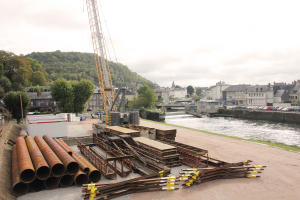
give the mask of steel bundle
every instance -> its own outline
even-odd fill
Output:
[[[68,174],[73,175],[75,175],[79,170],[79,165],[64,149],[58,144],[48,135],[44,135],[43,138],[50,147],[54,152],[57,156],[62,162],[63,163]]]
[[[52,175],[56,177],[59,177],[63,175],[65,171],[65,168],[62,162],[61,161],[52,150],[44,140],[41,136],[35,136],[34,139],[43,155],[49,165],[51,169]]]
[[[50,169],[41,152],[33,138],[34,137],[28,136],[27,136],[25,140],[31,157],[32,162],[33,162],[36,173],[37,178],[41,180],[43,180],[47,179],[50,175]]]
[[[27,193],[29,189],[28,184],[22,182],[20,178],[19,171],[17,155],[17,146],[15,145],[13,145],[12,152],[12,191],[13,195],[17,196],[21,196],[26,194]]]

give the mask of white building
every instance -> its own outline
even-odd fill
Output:
[[[246,88],[247,98],[247,105],[250,106],[273,106],[274,101],[274,97],[273,88],[272,88],[269,83],[268,85],[259,85],[248,87]]]
[[[185,88],[171,88],[169,92],[169,96],[172,96],[174,100],[175,99],[180,99],[178,100],[182,99],[185,99],[187,94],[187,89]]]
[[[157,99],[164,99],[162,100],[166,103],[169,102],[169,89],[167,88],[162,88],[164,87],[157,89],[154,90],[154,92],[157,97]]]
[[[218,82],[217,82],[215,86],[211,86],[207,92],[207,97],[210,99],[214,100],[219,99],[223,99],[223,92],[222,94],[223,90],[224,90],[230,86],[228,83],[227,85],[224,81],[220,82],[222,81]]]

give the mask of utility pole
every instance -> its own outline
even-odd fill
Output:
[[[21,107],[22,121],[23,123],[23,115],[22,102],[21,93],[20,95],[20,99]]]

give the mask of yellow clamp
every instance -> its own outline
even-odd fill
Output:
[[[181,176],[180,181],[184,181],[188,179],[183,177],[182,177]]]
[[[195,173],[193,174],[197,176],[199,175],[199,171]]]
[[[160,173],[164,173],[164,171],[160,171],[159,173],[162,174]]]
[[[188,177],[190,177],[186,175],[182,175],[183,178]]]
[[[191,183],[186,183],[187,186],[190,187]]]
[[[164,173],[163,175],[164,171],[160,171],[159,173],[161,178],[162,176],[163,178]]]
[[[256,178],[256,175],[254,175],[250,174],[249,177],[250,178]]]
[[[262,165],[255,165],[255,168],[262,168]]]
[[[255,171],[251,171],[250,174],[257,174],[259,172]]]
[[[197,169],[193,167],[193,171],[197,171]]]
[[[187,175],[191,173],[188,171],[185,172],[186,176]]]
[[[260,171],[260,168],[254,168],[253,171]]]
[[[190,179],[189,182],[192,183],[193,183],[193,179]]]
[[[91,188],[89,200],[93,200],[94,198],[95,196],[96,198],[96,192],[97,188]]]
[[[176,181],[174,179],[172,180],[168,180],[168,183],[172,183]]]
[[[92,181],[91,184],[88,184],[88,190],[90,190],[95,187],[95,185]]]

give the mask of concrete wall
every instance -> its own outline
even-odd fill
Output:
[[[290,112],[270,111],[266,111],[246,110],[235,110],[219,109],[219,114],[233,115],[238,118],[255,119],[259,120],[263,120],[278,121],[283,122],[300,123],[300,113],[294,112]]]

